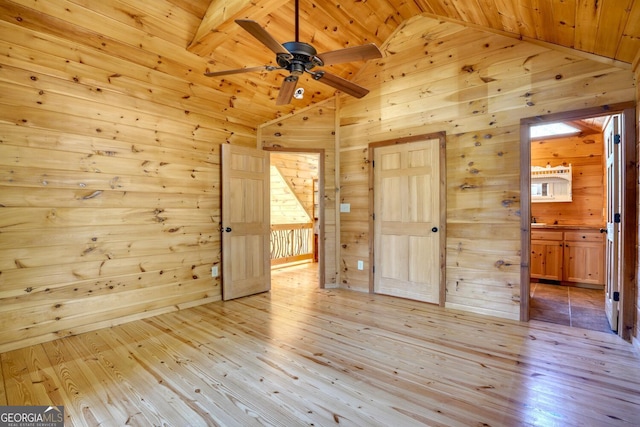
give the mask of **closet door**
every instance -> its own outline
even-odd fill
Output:
[[[375,237],[374,250],[375,259],[374,292],[384,294],[439,304],[442,278],[440,257],[441,253],[440,192],[440,145],[437,139],[378,147],[374,150],[374,207],[375,211],[374,228]]]

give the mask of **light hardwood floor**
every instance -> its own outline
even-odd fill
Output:
[[[289,273],[275,272],[273,291],[228,302],[218,302],[1,354],[0,404],[64,405],[68,426],[195,426],[214,425],[237,426],[266,425],[280,426],[327,425],[372,426],[507,426],[640,425],[640,359],[630,344],[611,334],[533,321],[527,324],[458,312],[407,300],[342,290],[320,290],[313,283],[313,273],[303,266]]]

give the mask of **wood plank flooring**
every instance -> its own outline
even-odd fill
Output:
[[[273,291],[236,300],[205,305],[1,354],[0,405],[65,405],[66,426],[255,426],[318,426],[331,425],[364,426],[517,426],[640,425],[640,359],[631,345],[612,334],[538,322],[522,323],[459,312],[407,300],[342,290],[318,289],[308,268],[298,267],[289,273],[275,272]]]

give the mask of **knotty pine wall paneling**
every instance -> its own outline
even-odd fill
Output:
[[[256,130],[240,115],[230,122],[227,116],[228,103],[203,76],[194,83],[184,79],[191,72],[201,74],[206,65],[201,58],[170,46],[187,44],[192,35],[187,24],[177,18],[173,29],[151,26],[141,29],[125,25],[118,9],[106,7],[101,15],[61,0],[41,4],[53,18],[28,7],[6,2],[0,7],[0,320],[0,352],[220,299],[220,281],[211,277],[210,266],[220,261],[220,143],[255,145]],[[148,25],[158,11],[151,7],[140,26]],[[187,22],[198,22],[185,11],[174,10],[174,16],[183,16]],[[136,37],[147,50],[126,43],[125,37]]]
[[[340,218],[341,268],[341,287],[349,289],[369,292],[370,264],[370,244],[368,231],[370,214],[369,209],[369,166],[368,149],[366,145],[355,145],[351,147],[344,147],[341,143],[340,152],[340,202],[350,204],[350,212],[342,213]],[[363,271],[357,269],[359,259],[363,261],[364,265]],[[343,125],[341,131],[345,130]]]
[[[320,163],[320,168],[324,165],[324,193],[324,286],[329,288],[338,286],[339,276],[339,222],[337,206],[338,191],[337,187],[336,126],[336,106],[334,98],[301,110],[295,114],[271,121],[259,127],[258,133],[259,137],[258,146],[264,148],[300,150],[324,150],[324,161]]]
[[[446,306],[501,317],[520,319],[520,165],[519,122],[522,118],[631,100],[635,89],[631,69],[574,56],[545,47],[418,15],[404,22],[383,47],[385,58],[367,63],[355,79],[358,83],[373,90],[360,101],[343,95],[340,99],[340,193],[345,202],[351,202],[352,212],[341,220],[341,262],[348,271],[341,286],[368,292],[369,278],[367,274],[355,274],[355,260],[367,253],[369,239],[368,206],[368,143],[441,131],[446,132],[447,205]]]
[[[572,165],[572,202],[538,203],[531,203],[531,214],[538,223],[565,225],[577,225],[598,228],[606,227],[605,165],[603,139],[602,134],[590,134],[592,135],[531,141],[531,164],[537,166],[547,166]]]

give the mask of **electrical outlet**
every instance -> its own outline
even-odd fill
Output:
[[[357,269],[359,270],[363,270],[364,268],[364,262],[362,260],[358,260],[357,263]]]
[[[211,276],[214,277],[218,277],[219,274],[218,265],[213,265],[211,269]]]

